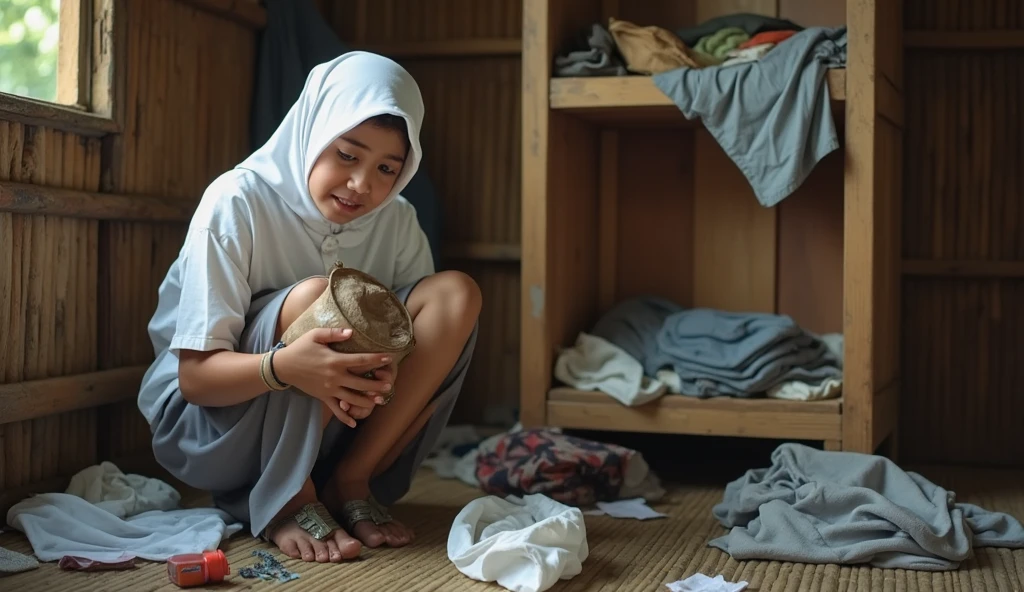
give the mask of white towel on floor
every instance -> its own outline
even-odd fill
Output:
[[[110,561],[127,554],[144,559],[160,561],[178,553],[196,553],[216,549],[222,540],[241,530],[242,525],[220,510],[213,508],[176,509],[180,495],[171,486],[159,480],[136,475],[125,475],[110,462],[85,469],[74,476],[66,493],[47,493],[30,497],[13,506],[7,514],[7,524],[26,534],[38,560],[55,561],[70,555],[101,561]]]
[[[567,506],[542,495],[534,494],[519,498],[513,495],[505,499],[490,495],[473,500],[455,518],[447,543],[448,557],[461,572],[476,581],[493,582],[515,592],[540,592],[551,587],[560,579],[569,579],[581,573],[583,564],[589,553],[584,518],[580,509]]]

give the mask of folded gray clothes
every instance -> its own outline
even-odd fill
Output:
[[[617,346],[636,359],[644,366],[645,375],[653,377],[659,368],[651,363],[656,360],[658,353],[658,334],[668,317],[685,309],[674,302],[654,296],[642,296],[621,301],[605,313],[595,324],[589,334],[602,338]]]
[[[771,207],[779,203],[799,187],[819,161],[840,146],[831,111],[831,103],[825,81],[826,69],[845,66],[846,60],[846,29],[816,27],[800,31],[775,47],[759,60],[727,66],[712,66],[699,69],[681,68],[653,75],[654,85],[675,103],[687,119],[701,119],[704,126],[743,173],[763,207]]]
[[[678,376],[680,394],[703,398],[724,396],[745,397],[762,397],[767,390],[784,383],[793,382],[816,384],[830,378],[840,378],[842,373],[830,360],[823,357],[814,357],[801,350],[790,355],[770,360],[753,368],[745,375],[719,375],[717,370],[676,363],[671,367]]]
[[[629,74],[619,54],[613,38],[608,30],[599,23],[593,23],[575,42],[569,50],[554,59],[554,75],[560,77],[587,76],[624,76]]]
[[[738,313],[705,308],[685,309],[670,301],[655,297],[639,297],[620,302],[599,319],[590,333],[611,342],[642,363],[646,376],[656,376],[659,370],[670,368],[680,376],[681,394],[700,397],[725,396],[755,396],[782,382],[799,381],[813,383],[842,375],[841,363],[819,338],[803,330],[789,316],[766,313]]]
[[[781,382],[798,381],[813,383],[841,376],[840,362],[820,339],[806,332],[790,316],[766,313],[741,313],[702,308],[679,311],[666,318],[656,338],[657,351],[651,365],[658,368],[670,367],[680,378],[682,394],[701,397],[759,395]]]
[[[723,500],[713,508],[714,517],[731,532],[708,542],[739,560],[767,560],[805,563],[868,564],[877,568],[933,571],[954,570],[978,547],[1024,548],[1024,528],[1015,516],[956,501],[955,493],[938,486],[919,474],[905,471],[886,457],[848,452],[825,452],[799,444],[785,443],[773,451],[771,467],[751,470],[727,485]]]

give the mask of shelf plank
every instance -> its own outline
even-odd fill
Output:
[[[601,119],[617,119],[633,121],[664,119],[668,116],[686,122],[672,101],[654,85],[652,78],[647,76],[612,76],[608,77],[575,77],[551,78],[549,89],[551,109],[575,112]],[[826,80],[832,100],[836,102],[844,101],[846,96],[846,71],[842,69],[833,69],[828,71]]]
[[[819,440],[842,440],[842,399],[804,402],[760,398],[756,399],[722,398],[700,399],[679,395],[666,395],[644,406],[626,407],[606,394],[559,387],[551,390],[548,395],[546,424],[564,428],[763,438]]]

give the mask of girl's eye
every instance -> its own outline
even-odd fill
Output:
[[[343,152],[339,150],[338,153],[342,160],[349,161],[354,160],[354,157]]]
[[[379,166],[379,170],[385,174],[390,175],[394,175],[395,173],[391,168],[386,165],[381,165]]]

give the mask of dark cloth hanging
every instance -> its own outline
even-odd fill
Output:
[[[262,32],[259,43],[250,126],[251,149],[255,150],[268,140],[299,95],[309,73],[313,67],[349,51],[321,16],[312,0],[263,0],[267,14],[267,26]],[[419,169],[402,194],[416,208],[418,220],[428,239],[436,268],[440,268],[439,257],[440,248],[441,214],[434,186],[428,177],[424,163],[430,157],[425,157]]]

